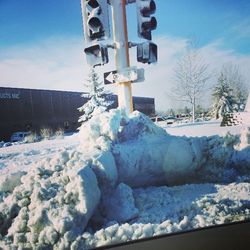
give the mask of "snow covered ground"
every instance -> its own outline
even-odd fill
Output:
[[[229,132],[234,135],[239,134],[242,128],[242,126],[241,125],[228,127],[220,127],[221,120],[212,120],[212,121],[208,121],[192,123],[175,124],[171,125],[164,125],[164,123],[160,124],[161,127],[165,128],[168,133],[173,135],[180,136],[200,137],[203,136],[223,135]]]
[[[25,171],[29,169],[34,163],[38,162],[43,159],[54,156],[63,150],[67,150],[79,144],[78,138],[77,134],[70,136],[65,136],[64,139],[46,140],[34,143],[28,143],[15,145],[7,147],[0,148],[0,175],[4,175],[8,173],[12,173],[20,170]]]
[[[250,129],[241,126],[220,128],[219,122],[214,121],[194,124],[168,125],[161,129],[144,116],[136,112],[129,118],[124,116],[118,111],[109,111],[92,119],[82,127],[80,133],[60,139],[0,148],[0,249],[12,249],[16,247],[31,249],[85,249],[179,231],[192,229],[235,221],[250,219]]]

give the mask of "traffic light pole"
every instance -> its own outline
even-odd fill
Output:
[[[128,36],[127,28],[126,11],[126,0],[110,0],[110,3],[112,10],[113,34],[114,42],[115,59],[116,69],[119,72],[126,68],[130,67],[129,57]],[[124,109],[127,114],[133,112],[132,88],[130,81],[128,82],[118,83],[118,104],[119,108]]]

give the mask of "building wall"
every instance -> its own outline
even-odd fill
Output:
[[[0,140],[8,140],[13,132],[22,131],[35,131],[39,132],[41,128],[51,128],[55,130],[62,127],[66,132],[74,132],[80,125],[77,121],[81,114],[77,109],[85,103],[87,99],[82,97],[80,92],[59,91],[12,88],[8,88],[0,87]],[[154,115],[155,111],[154,98],[133,97],[134,103],[134,109],[142,112],[148,115]],[[111,96],[114,100],[113,108],[117,107],[117,96]]]

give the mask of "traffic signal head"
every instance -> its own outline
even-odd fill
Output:
[[[86,42],[90,42],[96,40],[102,40],[110,37],[110,30],[108,16],[108,5],[107,0],[81,0],[82,8],[83,23]]]
[[[150,40],[152,39],[151,31],[156,29],[157,25],[157,21],[156,18],[151,16],[151,15],[155,13],[156,9],[156,5],[154,0],[136,0],[137,8],[138,29],[138,36],[145,39]]]
[[[86,55],[87,63],[92,66],[94,67],[99,65],[103,65],[109,62],[108,54],[108,50],[107,47],[100,44],[94,44],[96,45],[91,45],[91,46],[84,49],[84,51]]]
[[[143,42],[145,43],[138,44],[137,47],[137,61],[143,63],[147,63],[149,64],[158,62],[157,61],[157,45],[151,42]]]

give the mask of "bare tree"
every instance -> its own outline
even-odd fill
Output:
[[[176,66],[174,70],[174,80],[175,86],[171,90],[171,96],[177,100],[187,102],[191,104],[192,108],[192,117],[193,123],[195,120],[195,112],[197,100],[199,99],[204,91],[205,84],[209,78],[208,69],[208,64],[204,63],[203,59],[200,54],[199,50],[197,48],[191,41],[188,47],[187,46],[186,52],[178,61]]]

